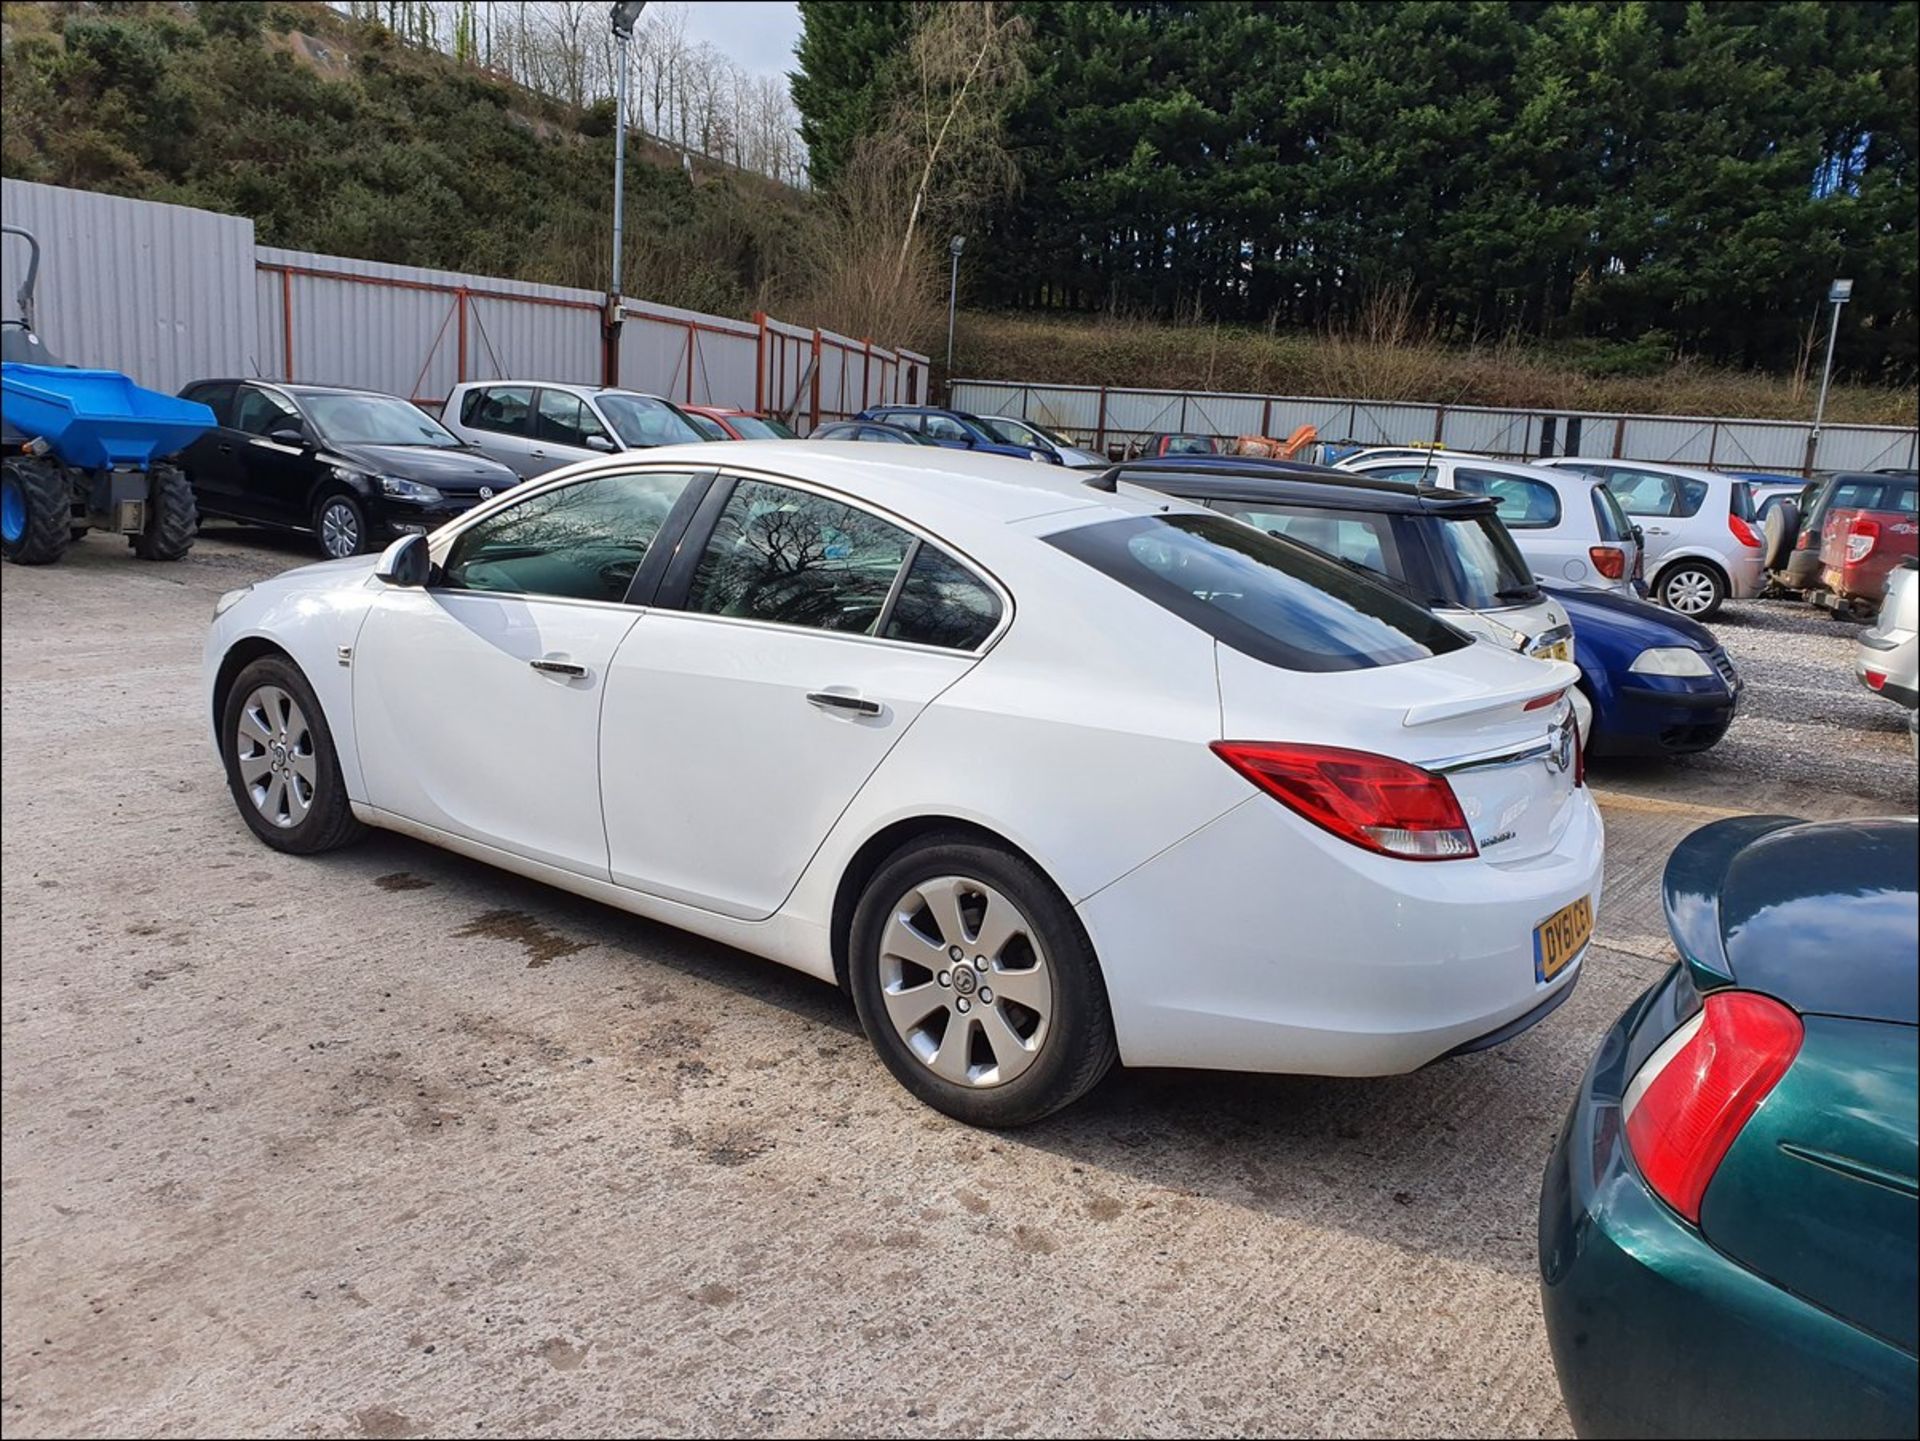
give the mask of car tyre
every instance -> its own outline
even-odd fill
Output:
[[[151,473],[150,495],[146,525],[142,532],[128,538],[135,553],[141,560],[174,561],[184,558],[191,549],[197,532],[197,509],[191,486],[185,473],[173,466],[156,466]]]
[[[1785,566],[1799,533],[1801,519],[1798,504],[1792,500],[1784,500],[1772,507],[1765,520],[1763,532],[1763,562],[1765,570],[1770,573]]]
[[[862,1025],[881,1059],[903,1086],[928,1105],[970,1125],[993,1128],[1024,1126],[1068,1105],[1094,1087],[1117,1058],[1109,1001],[1092,945],[1071,905],[1053,884],[1027,859],[966,832],[942,832],[920,838],[896,853],[877,870],[862,894],[850,930],[848,980]]]
[[[358,500],[349,494],[336,491],[323,496],[317,504],[314,513],[313,529],[321,550],[329,559],[340,559],[366,552],[369,548],[368,529],[364,509]]]
[[[271,848],[292,854],[311,855],[337,848],[362,838],[366,828],[353,816],[331,734],[318,699],[300,669],[287,657],[274,655],[249,663],[234,680],[221,708],[220,747],[234,801],[250,830]]]
[[[1704,621],[1716,615],[1727,597],[1728,587],[1724,574],[1710,563],[1689,559],[1672,563],[1661,570],[1652,590],[1659,603],[1691,619]]]
[[[27,566],[57,562],[71,541],[72,499],[70,480],[63,468],[43,460],[16,457],[0,462],[0,551],[8,561]]]

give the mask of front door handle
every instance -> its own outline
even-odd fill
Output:
[[[809,703],[821,709],[865,716],[879,716],[883,709],[879,703],[856,695],[832,692],[811,692],[805,697]]]
[[[563,660],[543,658],[537,658],[529,662],[531,668],[542,673],[556,675],[568,678],[584,678],[587,674],[587,668],[579,664]]]

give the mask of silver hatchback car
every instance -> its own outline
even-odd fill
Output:
[[[641,392],[586,384],[495,380],[460,383],[453,388],[442,410],[442,425],[527,480],[567,464],[615,452],[698,441],[705,438],[689,418],[668,400]]]

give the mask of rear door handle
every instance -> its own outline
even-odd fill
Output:
[[[821,709],[865,716],[879,716],[883,709],[879,703],[853,694],[830,692],[811,692],[805,697],[809,703]]]
[[[584,678],[587,674],[587,668],[580,664],[558,659],[538,658],[529,661],[530,667],[539,672],[571,678]]]

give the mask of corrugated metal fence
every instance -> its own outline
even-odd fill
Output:
[[[981,414],[1009,414],[1089,438],[1097,451],[1156,432],[1194,432],[1230,438],[1245,435],[1287,438],[1302,424],[1315,427],[1321,440],[1382,444],[1439,443],[1452,449],[1519,458],[1568,454],[1795,473],[1810,469],[1861,469],[1915,465],[1920,436],[1913,427],[1824,425],[1815,454],[1810,423],[1719,418],[1491,408],[1342,399],[957,380],[951,388],[955,407]]]
[[[72,363],[123,370],[148,387],[170,391],[209,375],[243,375],[367,386],[436,406],[459,380],[510,378],[600,383],[609,380],[681,401],[798,414],[803,428],[880,403],[909,403],[927,397],[928,357],[762,316],[747,322],[628,299],[623,306],[617,357],[611,367],[603,339],[604,298],[597,292],[256,246],[251,221],[208,212],[6,179],[0,191],[6,222],[35,231],[44,249],[35,321],[54,352]],[[3,250],[7,313],[10,317],[26,247],[10,238]]]

